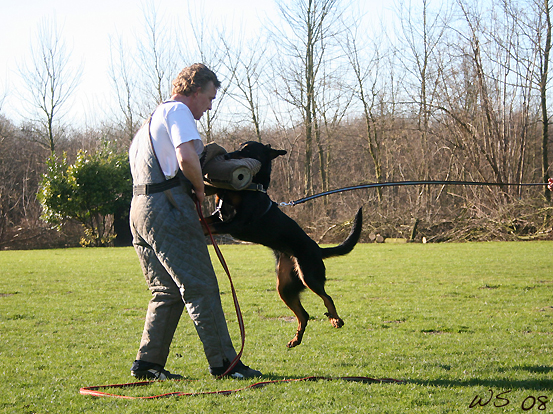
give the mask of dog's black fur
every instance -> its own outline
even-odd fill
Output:
[[[206,219],[212,234],[229,234],[240,240],[261,244],[274,250],[277,262],[277,288],[281,298],[297,317],[298,325],[297,335],[286,345],[290,348],[300,344],[308,322],[309,316],[300,302],[300,293],[307,287],[322,298],[328,311],[326,315],[334,327],[341,328],[344,323],[337,313],[333,300],[325,291],[325,267],[322,259],[334,256],[344,255],[350,252],[359,240],[362,226],[362,209],[358,211],[350,234],[342,244],[329,248],[322,248],[304,232],[296,222],[281,211],[276,203],[272,201],[266,193],[270,180],[272,160],[281,155],[287,154],[285,150],[274,150],[268,145],[252,141],[242,144],[239,150],[226,155],[227,159],[253,158],[261,162],[261,170],[253,177],[253,183],[263,186],[264,191],[253,191],[249,190],[235,191],[215,189],[220,203],[219,210]]]

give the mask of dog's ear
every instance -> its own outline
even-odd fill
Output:
[[[287,151],[285,150],[277,150],[271,149],[270,151],[270,155],[271,159],[274,159],[278,157],[279,156],[287,154]]]

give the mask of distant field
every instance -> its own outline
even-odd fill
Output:
[[[247,334],[244,362],[266,374],[266,379],[302,378],[308,376],[349,376],[390,377],[404,381],[400,384],[368,384],[337,381],[300,382],[275,385],[225,396],[215,395],[136,401],[80,396],[79,388],[86,386],[132,382],[129,370],[137,349],[149,295],[133,248],[105,248],[0,252],[0,412],[9,413],[232,413],[386,413],[553,412],[553,242],[510,243],[422,244],[361,244],[348,256],[326,260],[329,290],[346,325],[337,331],[325,319],[323,302],[311,292],[304,293],[304,304],[312,318],[301,346],[290,350],[285,346],[295,332],[296,324],[275,290],[274,261],[271,252],[260,246],[225,245],[221,248],[230,267],[245,321]],[[255,381],[212,380],[191,320],[185,314],[176,335],[167,368],[194,381],[188,382],[166,382],[147,387],[113,391],[135,396],[181,391],[210,391],[245,387]],[[229,326],[237,347],[241,343],[227,280],[218,263],[213,263],[218,273]]]

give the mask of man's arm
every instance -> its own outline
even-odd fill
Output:
[[[186,178],[188,178],[192,184],[196,196],[201,203],[205,197],[204,191],[205,191],[200,161],[195,149],[193,141],[189,141],[179,145],[176,149],[176,154],[179,165]]]

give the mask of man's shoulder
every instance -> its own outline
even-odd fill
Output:
[[[183,102],[172,100],[167,100],[169,101],[164,101],[160,106],[166,110],[179,110],[188,109],[188,108]]]
[[[167,101],[162,104],[163,111],[167,116],[171,114],[185,115],[185,116],[194,118],[190,110],[187,105],[181,102],[177,101]]]

